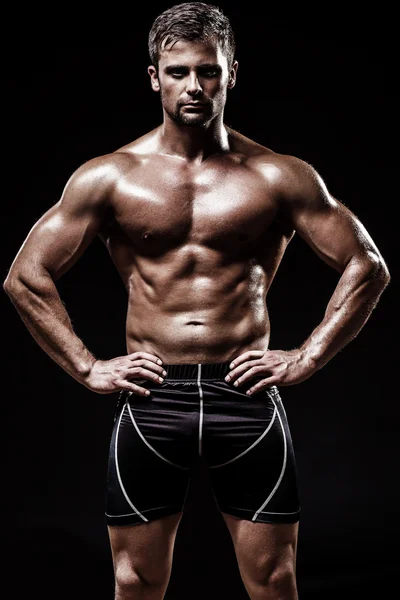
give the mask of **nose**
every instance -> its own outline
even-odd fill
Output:
[[[187,87],[186,92],[191,96],[195,96],[199,94],[202,90],[199,79],[196,72],[191,72],[187,80]]]

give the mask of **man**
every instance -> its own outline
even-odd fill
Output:
[[[208,465],[215,500],[232,537],[242,579],[251,599],[296,600],[296,552],[300,510],[295,457],[287,419],[279,391],[280,386],[296,385],[313,375],[353,339],[368,320],[391,276],[377,246],[355,215],[329,193],[320,175],[302,159],[274,152],[224,125],[224,109],[228,92],[236,84],[235,38],[228,18],[216,7],[198,2],[175,5],[156,18],[149,34],[151,88],[160,95],[164,121],[157,128],[119,150],[87,161],[72,174],[59,201],[35,223],[11,266],[4,287],[29,330],[44,351],[69,374],[93,392],[119,395],[109,457],[106,515],[115,570],[116,600],[164,598],[171,572],[173,548],[193,467],[200,459]],[[109,360],[97,359],[77,336],[55,286],[58,279],[71,268],[98,234],[103,241],[127,289],[126,354]],[[286,248],[296,232],[340,277],[321,321],[299,348],[288,350],[268,349],[270,330],[265,298]]]

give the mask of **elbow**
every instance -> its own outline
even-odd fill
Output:
[[[27,292],[31,292],[35,294],[41,293],[47,286],[48,277],[42,274],[38,275],[37,269],[34,273],[31,269],[23,269],[12,267],[3,282],[3,289],[12,300],[16,302],[21,298],[26,297]]]
[[[21,290],[24,286],[23,282],[20,276],[14,272],[10,272],[7,276],[3,282],[3,289],[10,298],[13,298],[19,295]]]
[[[363,288],[371,298],[378,299],[391,280],[391,276],[387,265],[379,252],[370,250],[360,255],[354,255],[349,262],[346,268],[351,278],[357,281],[357,286]]]
[[[383,264],[382,275],[383,287],[385,287],[390,283],[391,279],[391,275],[387,266],[384,262]]]
[[[373,286],[381,293],[388,285],[391,279],[391,276],[387,265],[382,257],[376,253],[370,252],[368,254],[367,270],[368,268],[368,278]]]
[[[16,284],[18,278],[11,274],[11,271],[6,277],[4,281],[3,282],[3,290],[10,296],[15,288]]]

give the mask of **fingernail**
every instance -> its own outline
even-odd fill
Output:
[[[162,363],[163,362],[159,359],[158,358],[157,362],[160,366]]]
[[[230,376],[229,375],[225,377],[225,381],[228,381],[226,382],[230,381]]]
[[[249,390],[245,393],[250,396],[251,395],[251,391]]]
[[[159,377],[159,381],[162,382],[165,380],[161,377]]]
[[[146,396],[150,395],[150,391],[148,390],[146,390],[145,394]]]
[[[162,373],[165,377],[167,374],[168,373],[164,370],[163,369]]]
[[[235,364],[233,361],[230,365],[231,370],[233,367],[234,369]]]

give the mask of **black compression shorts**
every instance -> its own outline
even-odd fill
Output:
[[[300,512],[297,471],[292,441],[285,410],[277,388],[273,386],[249,396],[244,392],[262,377],[254,378],[237,388],[224,380],[231,362],[221,363],[183,364],[162,365],[168,374],[161,384],[141,379],[136,382],[152,392],[146,397],[124,391],[120,391],[110,446],[106,495],[106,521],[108,525],[132,525],[144,523],[183,511],[192,471],[200,459],[207,465],[214,496],[218,510],[240,518],[257,522],[290,523],[298,521]]]

